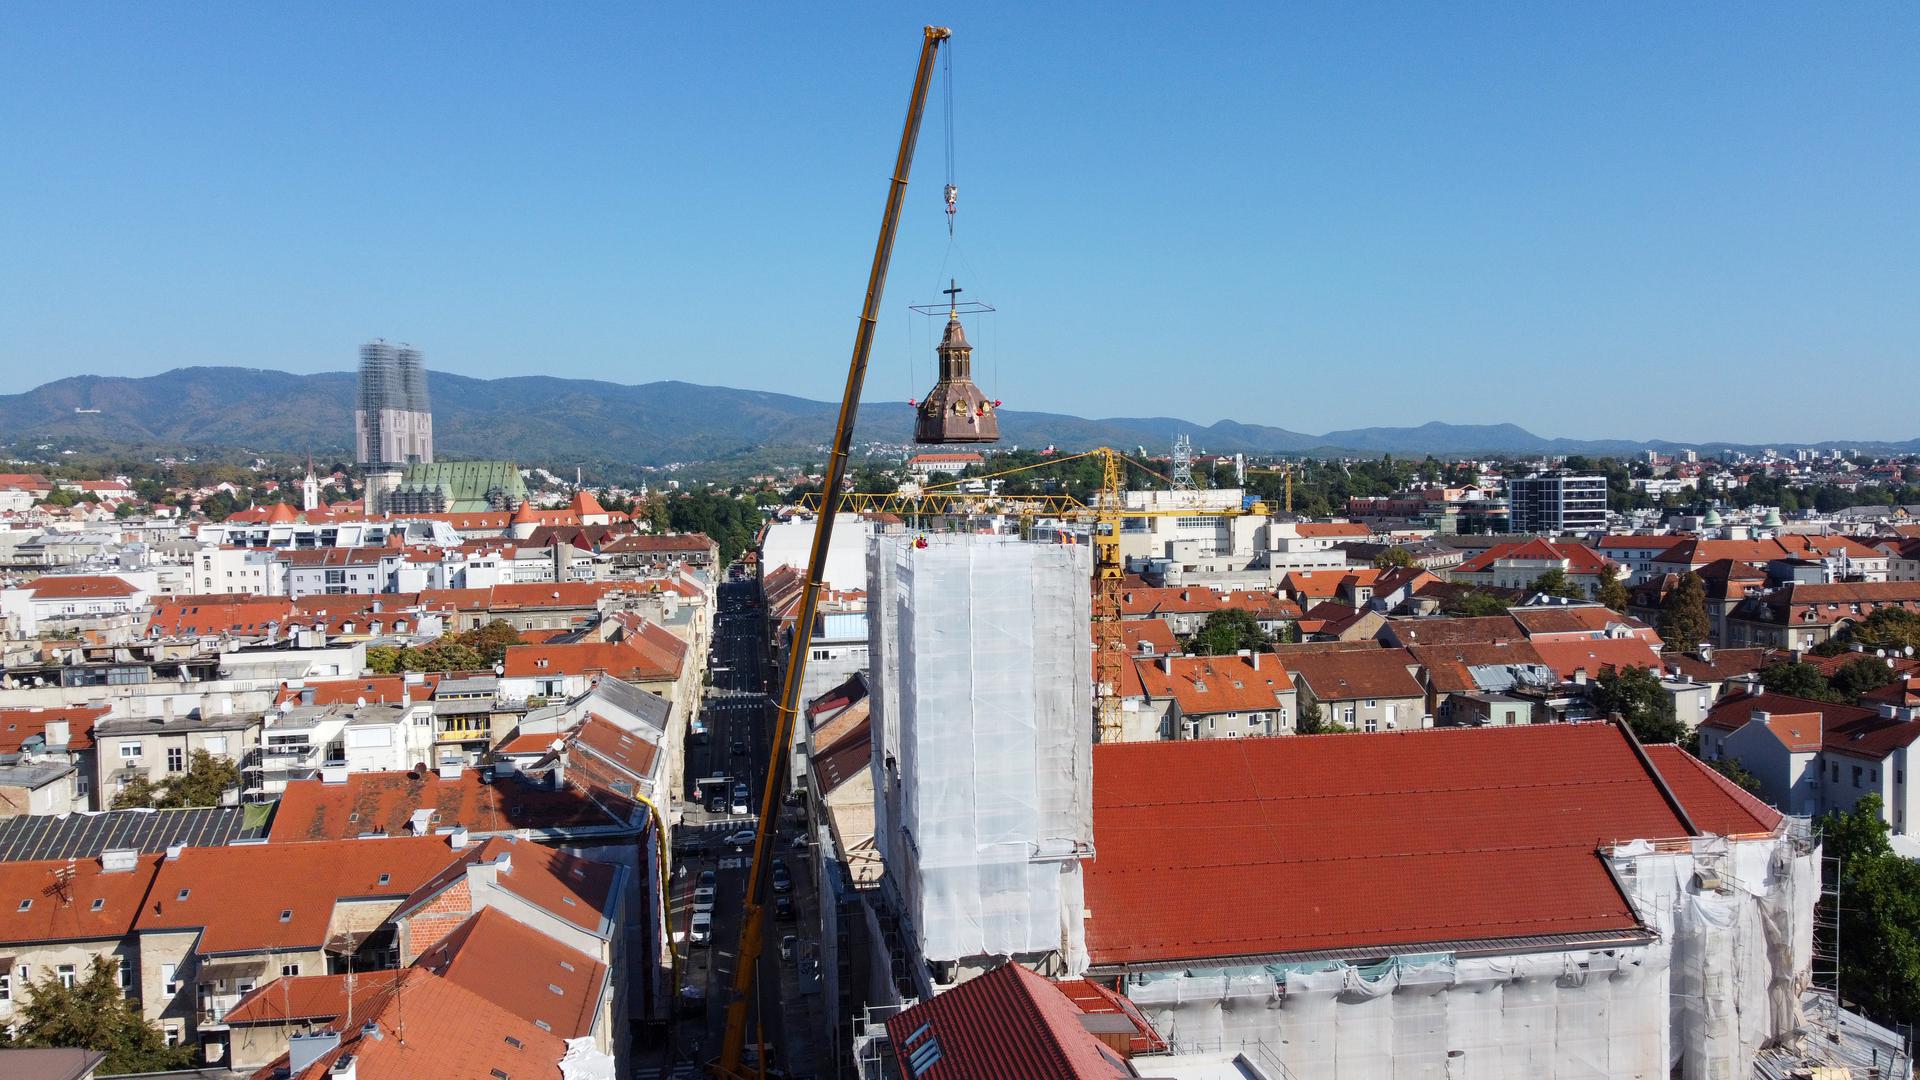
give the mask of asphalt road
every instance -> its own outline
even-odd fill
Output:
[[[711,682],[703,709],[706,735],[688,739],[686,770],[688,808],[679,825],[680,835],[699,835],[706,841],[705,853],[679,858],[686,871],[673,885],[673,926],[684,934],[692,914],[692,892],[702,870],[716,871],[716,892],[711,941],[705,945],[682,944],[683,983],[704,988],[706,1008],[704,1022],[683,1024],[679,1033],[682,1046],[698,1041],[698,1060],[715,1056],[722,1038],[743,913],[749,852],[724,846],[726,834],[753,827],[768,762],[771,708],[766,692],[773,674],[767,654],[766,620],[753,582],[727,582],[720,585],[710,659]],[[753,1010],[750,1025],[764,1025],[764,1039],[775,1048],[783,1045],[777,944],[781,931],[769,910],[755,996],[769,1003],[762,1020],[759,1009]],[[713,793],[729,794],[733,782],[747,783],[750,815],[734,815],[729,805],[716,814],[707,807]],[[700,785],[702,778],[727,777],[725,784]]]

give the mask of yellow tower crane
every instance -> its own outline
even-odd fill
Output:
[[[1127,520],[1166,517],[1266,515],[1269,511],[1264,503],[1225,508],[1186,506],[1127,507],[1124,466],[1130,465],[1170,484],[1168,478],[1113,448],[1101,447],[1079,454],[926,487],[920,491],[870,494],[843,493],[836,500],[841,513],[887,513],[909,518],[1014,515],[1029,523],[1038,518],[1052,518],[1089,526],[1094,553],[1092,611],[1096,735],[1101,742],[1122,740],[1120,689],[1127,657],[1121,623],[1125,568],[1120,540]],[[958,488],[1088,459],[1100,460],[1102,479],[1089,504],[1067,494],[1009,495],[962,491]],[[821,494],[807,493],[800,502],[801,509],[818,512],[824,503]]]

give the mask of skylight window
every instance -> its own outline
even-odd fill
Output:
[[[559,985],[549,983],[548,988],[553,994],[564,996],[564,991]]]
[[[20,900],[17,911],[22,912],[26,912],[30,910],[33,902],[31,898]]]
[[[178,891],[176,899],[178,901],[184,901],[188,899],[190,894],[190,888],[184,888]]]
[[[551,1032],[552,1030],[551,1026],[547,1021],[536,1019],[534,1022],[536,1026],[545,1031]]]
[[[91,905],[91,911],[96,912],[103,910],[105,902],[103,898],[96,898]]]
[[[909,1051],[909,1063],[912,1077],[917,1079],[925,1074],[942,1059],[943,1055],[936,1037],[928,1037],[925,1042]]]
[[[524,1043],[516,1037],[510,1035],[505,1037],[505,1042],[509,1045],[516,1049],[524,1049]]]
[[[391,878],[390,873],[383,873],[379,875],[378,884],[383,886],[390,884]]]
[[[283,909],[280,915],[280,922],[285,923],[290,922],[293,914],[292,909]]]
[[[568,972],[572,972],[576,970],[574,966],[570,962],[563,960],[559,961],[559,963],[562,968]]]

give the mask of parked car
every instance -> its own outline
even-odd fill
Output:
[[[750,795],[746,783],[734,783],[731,794],[731,811],[735,814],[746,814],[750,812]]]
[[[793,883],[791,875],[782,860],[774,859],[772,866],[772,885],[775,893],[787,893],[791,891]]]
[[[716,893],[715,887],[710,885],[705,885],[695,888],[693,903],[695,913],[704,913],[711,912],[714,906]]]
[[[696,912],[692,919],[689,934],[690,940],[693,944],[704,945],[710,943],[712,931],[712,917],[710,912]]]
[[[756,835],[755,831],[750,829],[742,829],[726,837],[727,844],[737,850],[745,850],[751,848],[754,842]]]
[[[714,792],[707,798],[707,808],[710,813],[723,814],[727,812],[728,803],[726,795],[722,792]]]
[[[797,935],[786,935],[781,939],[780,948],[780,955],[783,960],[789,961],[793,959],[797,943]]]
[[[715,870],[712,869],[702,870],[695,883],[699,886],[711,887],[717,884],[717,876]]]
[[[675,835],[673,846],[675,853],[684,856],[696,856],[704,853],[707,848],[706,838],[697,832],[686,832]]]
[[[778,921],[792,921],[795,917],[795,910],[792,897],[788,895],[780,895],[775,898],[775,916]]]

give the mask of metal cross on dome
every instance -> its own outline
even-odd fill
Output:
[[[949,296],[950,310],[950,317],[957,318],[957,297],[963,290],[957,284],[956,279],[950,278],[950,287],[942,292]]]

